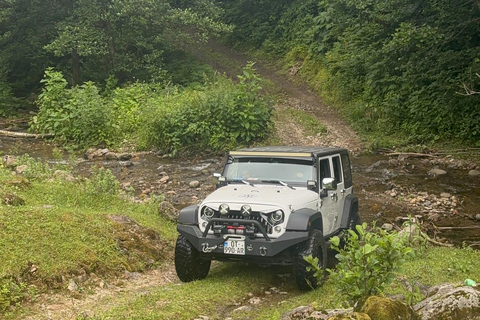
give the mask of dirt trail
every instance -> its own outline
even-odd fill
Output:
[[[308,89],[307,85],[299,83],[292,73],[288,75],[281,75],[271,67],[268,67],[266,63],[257,59],[253,59],[218,42],[211,40],[207,46],[190,51],[196,58],[211,66],[221,73],[234,77],[241,72],[241,68],[246,65],[248,61],[255,61],[255,67],[260,76],[273,84],[274,92],[279,98],[275,108],[278,110],[289,107],[303,110],[315,116],[328,130],[327,134],[323,134],[315,137],[305,137],[301,129],[293,120],[276,123],[277,134],[285,145],[322,146],[334,146],[343,147],[355,153],[361,151],[362,147],[358,136],[341,117],[336,109],[323,103],[315,93]]]

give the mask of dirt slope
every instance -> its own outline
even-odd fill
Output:
[[[274,92],[279,98],[275,108],[279,110],[289,107],[303,110],[315,116],[321,123],[327,127],[328,133],[314,137],[305,137],[301,128],[292,121],[284,120],[280,123],[276,123],[277,135],[285,145],[320,146],[336,146],[346,148],[353,152],[361,151],[362,147],[358,136],[341,117],[336,109],[323,103],[317,95],[304,84],[299,84],[299,79],[295,79],[294,71],[286,75],[282,75],[263,62],[233,50],[216,41],[210,41],[208,46],[192,48],[191,53],[204,63],[208,64],[218,71],[232,77],[241,74],[241,69],[249,61],[254,61],[256,70],[261,77],[271,82]]]

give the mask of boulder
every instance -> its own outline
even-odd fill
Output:
[[[353,313],[348,313],[340,314],[333,316],[327,319],[328,320],[372,320],[372,319],[369,315],[364,313],[352,312]]]
[[[17,175],[18,174],[21,175],[25,173],[25,172],[28,168],[28,166],[26,165],[19,165],[21,166],[17,166],[15,171]]]
[[[171,203],[167,201],[164,201],[159,204],[159,208],[158,209],[160,214],[165,216],[171,220],[173,221],[177,221],[178,219],[179,214],[179,210],[174,207]]]
[[[438,176],[447,174],[448,173],[444,170],[436,168],[429,170],[428,173],[428,174],[434,176]]]
[[[7,192],[0,194],[0,199],[3,204],[11,206],[21,206],[25,205],[25,200],[21,197],[13,193]]]
[[[443,284],[443,285],[432,287],[427,298],[414,306],[414,310],[420,315],[422,320],[454,320],[459,319],[480,320],[480,292],[475,288],[467,286],[457,287],[456,288],[450,284]]]
[[[468,173],[469,176],[474,177],[479,177],[480,175],[480,171],[478,170],[470,170]]]
[[[418,320],[420,319],[416,312],[408,305],[402,302],[397,300],[393,300],[389,298],[376,296],[369,296],[359,310],[362,313],[368,314],[371,320],[391,320],[395,319],[402,320]]]
[[[10,155],[5,155],[2,159],[3,164],[5,167],[12,168],[16,167],[18,163],[17,157]]]
[[[189,187],[192,188],[198,188],[200,186],[200,182],[196,180],[193,180],[195,181],[191,181],[189,184]]]
[[[58,179],[65,181],[74,182],[77,180],[73,175],[73,174],[67,171],[61,170],[57,170],[54,172],[54,176]]]

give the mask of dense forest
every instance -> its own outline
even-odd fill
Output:
[[[408,137],[408,142],[413,143],[436,141],[461,140],[480,145],[480,86],[480,1],[432,0],[423,1],[401,0],[255,0],[221,1],[228,15],[227,22],[235,27],[229,38],[235,44],[257,49],[274,56],[281,56],[291,65],[301,62],[303,67],[300,71],[321,94],[326,101],[343,108],[358,130],[365,133]]]
[[[281,62],[283,67],[295,67],[325,101],[341,109],[358,131],[371,136],[392,136],[406,143],[422,143],[460,141],[468,145],[480,145],[480,28],[480,2],[435,0],[422,1],[376,0],[246,0],[224,1],[202,0],[6,0],[0,3],[0,116],[6,116],[25,109],[39,112],[32,122],[32,130],[43,133],[54,133],[58,141],[72,141],[80,147],[95,144],[116,145],[135,136],[136,143],[145,147],[157,147],[172,153],[190,147],[221,149],[264,138],[270,125],[271,106],[259,94],[262,85],[252,65],[246,66],[239,84],[214,75],[210,69],[191,58],[183,49],[219,36],[230,44],[246,50],[255,50],[264,57]],[[221,116],[205,118],[204,114]]]

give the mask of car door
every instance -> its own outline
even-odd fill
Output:
[[[343,174],[340,156],[330,156],[319,158],[319,173],[321,205],[320,211],[322,215],[324,235],[327,236],[336,231],[340,224],[340,219],[343,208],[343,199],[345,195],[344,189]],[[331,184],[328,186],[324,184],[326,178],[335,178],[335,183]]]

